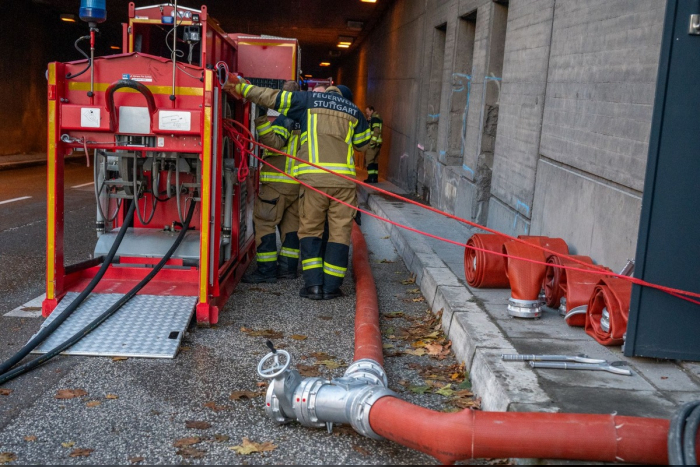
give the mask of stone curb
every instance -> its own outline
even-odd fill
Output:
[[[539,385],[536,374],[529,368],[519,364],[504,364],[499,356],[504,353],[517,353],[513,346],[494,323],[488,314],[477,305],[475,298],[425,241],[407,238],[406,230],[384,223],[383,227],[391,238],[392,243],[410,271],[416,275],[416,281],[433,313],[443,309],[442,322],[444,331],[452,342],[452,347],[458,359],[464,362],[472,383],[473,391],[482,399],[482,409],[490,411],[558,411],[557,407],[553,406],[549,397]],[[369,195],[367,189],[360,186],[358,192],[359,199],[368,204],[371,210],[379,216],[390,218],[385,208],[386,202],[381,197]]]

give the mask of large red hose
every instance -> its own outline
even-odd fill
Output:
[[[513,299],[531,301],[538,300],[544,279],[546,266],[530,262],[505,257],[506,271],[509,280]],[[511,240],[504,243],[503,250],[507,255],[541,261],[546,261],[542,248],[546,248],[564,255],[568,255],[568,247],[563,239],[535,236],[522,236],[518,238],[537,246],[532,246]]]
[[[571,260],[570,258],[574,258],[586,263],[593,265],[592,259],[587,256],[573,255],[569,257],[556,255],[552,255],[547,259],[547,263],[553,265],[546,267],[544,283],[545,299],[547,306],[554,308],[558,308],[562,297],[566,295],[566,280],[567,270],[557,266],[565,266],[580,267],[577,262]]]
[[[486,253],[484,250],[500,253],[503,249],[503,245],[508,239],[503,236],[491,234],[475,234],[468,240],[467,245],[473,248],[465,248],[464,260],[465,276],[469,285],[478,288],[508,288],[510,283],[506,274],[505,261],[504,257]]]
[[[475,458],[508,458],[563,459],[585,461],[667,464],[667,446],[668,420],[605,415],[498,412],[482,412],[469,409],[453,414],[432,411],[387,395],[379,400],[370,408],[369,422],[373,431],[380,436],[432,456],[444,464]],[[352,238],[353,250],[352,259],[356,288],[355,360],[366,358],[382,363],[382,339],[379,327],[379,313],[376,289],[370,266],[366,243],[359,228],[353,224]]]
[[[383,350],[379,319],[379,311],[377,293],[369,261],[369,256],[366,243],[363,234],[357,225],[353,223],[351,239],[353,248],[352,259],[353,271],[356,287],[355,349],[354,360],[371,359],[383,366]]]
[[[632,284],[623,280],[615,278],[607,278],[601,280],[595,287],[588,306],[585,325],[586,332],[601,344],[606,346],[621,345],[625,342],[623,338],[627,328],[629,310],[632,288]],[[609,312],[609,330],[602,329],[601,320],[604,308]]]

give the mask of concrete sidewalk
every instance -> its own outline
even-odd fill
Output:
[[[385,223],[384,227],[406,265],[416,276],[416,280],[433,312],[443,311],[443,326],[453,343],[453,349],[460,360],[464,361],[471,377],[474,390],[481,397],[484,410],[503,411],[556,411],[590,413],[616,413],[623,415],[669,418],[681,403],[700,398],[700,364],[625,357],[619,347],[603,347],[588,336],[582,328],[570,328],[558,313],[546,312],[540,320],[511,319],[506,310],[510,290],[472,289],[466,284],[463,266],[464,248],[432,239]],[[479,230],[405,202],[359,187],[360,201],[366,203],[374,213],[404,225],[464,243]],[[587,355],[594,358],[625,362],[634,373],[631,377],[591,371],[533,370],[524,363],[500,361],[503,353]],[[400,188],[383,181],[378,186],[393,193],[406,194]]]
[[[47,160],[47,157],[46,153],[33,153],[31,154],[21,154],[0,156],[0,171],[29,167],[46,164]],[[84,152],[77,152],[65,157],[66,160],[71,159],[85,159]]]

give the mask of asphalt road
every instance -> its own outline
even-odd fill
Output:
[[[182,352],[173,360],[133,359],[119,361],[98,357],[61,357],[3,386],[13,392],[0,396],[0,465],[5,452],[17,464],[432,464],[434,459],[388,442],[378,442],[364,438],[347,427],[337,427],[333,434],[292,424],[278,427],[265,417],[262,397],[234,400],[230,396],[237,391],[261,392],[261,382],[255,371],[258,360],[266,353],[265,338],[251,336],[249,330],[271,330],[284,334],[274,341],[288,350],[302,369],[328,377],[339,376],[353,359],[354,291],[350,275],[344,286],[347,297],[329,302],[313,302],[297,297],[302,279],[258,286],[240,285],[221,314],[219,325],[211,328],[191,327],[183,342]],[[374,275],[378,284],[383,331],[386,336],[386,366],[391,388],[409,401],[438,410],[455,410],[454,397],[448,397],[450,388],[456,389],[462,378],[452,354],[442,359],[403,353],[417,349],[411,344],[422,338],[420,334],[404,339],[409,331],[426,327],[427,310],[387,237],[374,219],[365,219],[363,229],[370,249]],[[29,195],[29,199],[0,205],[0,359],[5,359],[20,347],[39,327],[43,319],[8,317],[4,314],[43,292],[45,225],[45,167],[34,168],[0,172],[0,202]],[[67,264],[88,258],[95,243],[93,187],[70,188],[91,182],[92,172],[76,162],[66,168],[66,236]],[[244,437],[256,443],[273,443],[272,451],[243,455],[230,448],[241,444]],[[63,389],[81,389],[88,394],[64,401],[54,397]],[[175,442],[189,437],[190,446],[174,447]],[[434,393],[449,383],[445,396]],[[191,421],[200,422],[200,428],[186,428]]]

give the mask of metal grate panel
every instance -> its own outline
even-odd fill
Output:
[[[194,312],[197,297],[181,296],[169,296],[137,295],[94,331],[62,354],[67,355],[143,357],[154,358],[175,358],[183,335]],[[46,353],[64,342],[90,323],[124,295],[118,294],[92,294],[83,303],[54,333],[32,353]],[[56,309],[41,327],[46,326],[62,312],[79,294],[71,291],[65,296]]]

